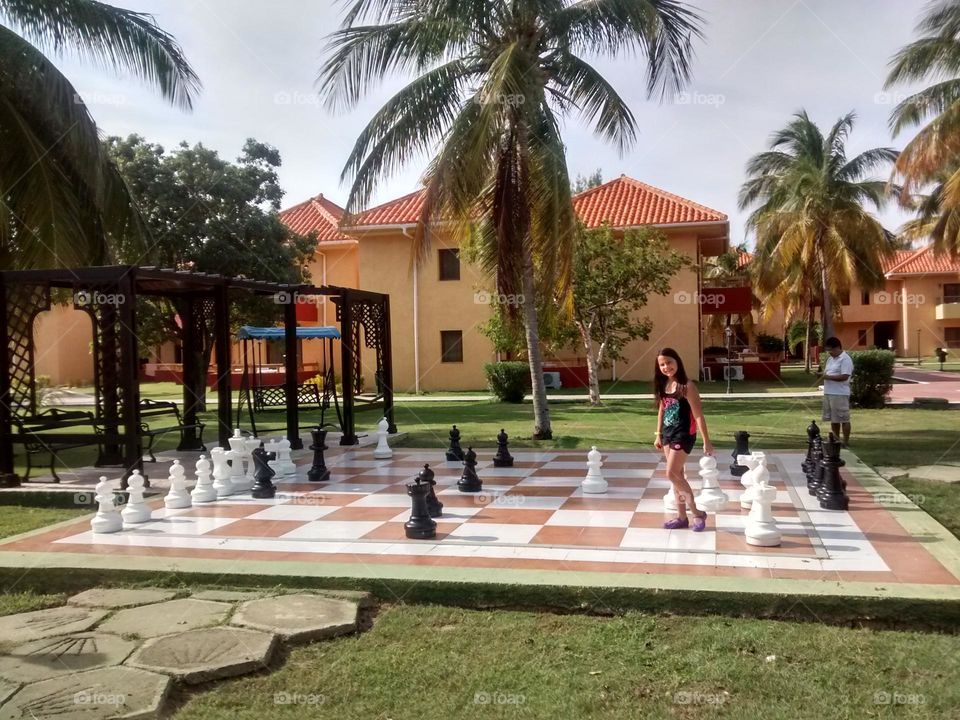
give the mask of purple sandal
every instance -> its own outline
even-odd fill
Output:
[[[688,518],[680,518],[678,517],[663,523],[663,527],[670,530],[677,529],[685,529],[689,527],[689,522]]]
[[[693,532],[703,532],[706,528],[706,522],[707,516],[705,512],[703,515],[695,515],[692,528]]]

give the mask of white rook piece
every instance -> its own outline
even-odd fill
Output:
[[[700,468],[699,474],[702,480],[701,492],[696,497],[696,503],[699,508],[713,512],[717,512],[725,507],[728,500],[727,496],[720,487],[717,479],[719,475],[716,459],[711,456],[702,456],[699,462]]]
[[[178,460],[174,460],[169,472],[169,476],[170,488],[164,500],[165,507],[169,509],[179,509],[188,508],[192,506],[191,496],[186,489],[185,470]]]
[[[392,458],[393,453],[387,441],[388,430],[389,426],[388,420],[384,416],[379,422],[377,431],[378,443],[373,453],[374,459],[387,459]]]
[[[121,515],[124,523],[133,524],[143,523],[149,521],[152,515],[151,511],[144,501],[144,479],[140,474],[139,470],[135,469],[128,479],[128,501],[121,512]]]
[[[240,467],[238,473],[231,465],[231,480],[235,486],[242,488],[244,484],[243,478],[245,474],[245,462],[249,461],[245,439],[242,435],[239,428],[235,428],[232,437],[228,438],[230,449],[236,454],[233,463]]]
[[[122,531],[123,520],[119,511],[116,507],[112,484],[105,476],[101,476],[95,489],[98,506],[97,513],[91,521],[91,528],[93,533],[112,533]]]
[[[279,440],[277,444],[277,460],[280,476],[290,479],[296,479],[296,466],[291,457],[291,445],[290,440],[284,437]]]
[[[747,544],[764,547],[779,546],[781,542],[781,534],[772,515],[772,505],[777,493],[776,489],[767,483],[769,475],[760,475],[759,482],[752,487],[752,504],[745,526],[745,537]]]
[[[246,486],[246,478],[244,474],[243,466],[242,451],[230,450],[225,453],[229,469],[229,478],[234,495],[252,489]]]
[[[580,487],[584,493],[597,494],[607,493],[608,485],[602,474],[602,456],[595,445],[588,454],[587,467],[588,469],[587,474]]]
[[[213,464],[213,486],[219,498],[230,496],[233,492],[233,488],[230,479],[230,470],[227,464],[226,451],[220,447],[216,447],[211,450],[211,457]]]
[[[754,483],[754,473],[759,464],[759,457],[762,453],[754,453],[750,455],[737,455],[737,463],[741,465],[745,465],[748,469],[741,478],[741,485],[745,488],[740,497],[740,506],[744,509],[750,509],[752,498],[752,491]]]
[[[192,502],[197,503],[211,502],[217,500],[218,495],[216,490],[213,486],[211,472],[211,464],[205,455],[201,454],[196,464],[197,483],[191,493]]]

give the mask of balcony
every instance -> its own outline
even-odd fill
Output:
[[[960,320],[960,296],[950,295],[942,297],[942,301],[935,306],[935,320]]]

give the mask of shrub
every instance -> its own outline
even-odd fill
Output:
[[[778,353],[784,351],[784,344],[783,339],[775,336],[760,333],[756,337],[757,348],[759,352],[770,353]]]
[[[886,395],[891,391],[894,368],[895,355],[892,351],[875,349],[871,350],[848,352],[853,362],[854,370],[851,380],[851,391],[850,402],[852,407],[867,408],[884,408]],[[822,353],[821,358],[821,367],[825,367],[827,353]]]
[[[510,361],[504,362],[489,363],[485,365],[485,371],[490,389],[500,401],[505,402],[519,403],[523,401],[524,395],[531,389],[531,379],[529,365],[523,362]]]

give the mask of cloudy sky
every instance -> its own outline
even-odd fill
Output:
[[[914,0],[700,0],[694,4],[705,18],[705,40],[698,44],[692,83],[685,94],[662,103],[645,98],[642,66],[636,58],[592,59],[634,111],[640,130],[638,145],[622,157],[572,118],[563,126],[571,176],[600,168],[605,179],[626,174],[727,213],[731,218],[731,241],[744,240],[744,214],[737,209],[736,198],[748,157],[764,149],[771,133],[803,107],[824,130],[846,111],[855,110],[859,117],[849,145],[850,154],[874,146],[902,147],[907,137],[891,138],[887,126],[890,109],[906,88],[887,93],[882,90],[890,57],[913,37],[913,28],[925,3]],[[325,37],[338,26],[342,3],[300,0],[126,0],[125,7],[154,14],[160,25],[178,39],[205,86],[191,114],[168,106],[134,80],[111,75],[65,58],[59,62],[88,104],[106,134],[138,133],[164,146],[200,142],[233,159],[250,136],[278,147],[284,160],[280,175],[288,206],[321,192],[343,205],[349,189],[338,178],[357,133],[381,104],[410,78],[390,78],[350,114],[332,115],[318,103],[314,82],[324,54]],[[381,187],[375,201],[383,201],[415,189],[426,161],[418,160]],[[888,227],[894,230],[906,217],[893,208],[881,214]]]

